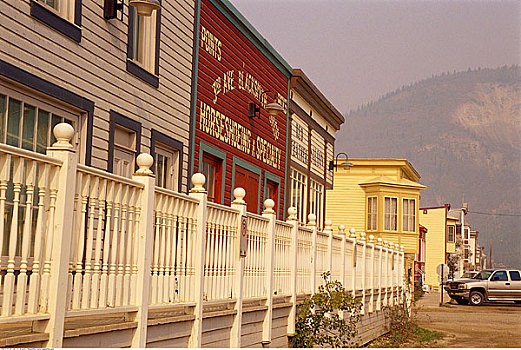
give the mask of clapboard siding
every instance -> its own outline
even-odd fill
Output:
[[[107,168],[109,116],[112,109],[142,124],[142,152],[149,152],[151,129],[154,128],[184,143],[183,168],[183,189],[186,189],[191,91],[194,12],[195,0],[162,1],[159,64],[159,86],[157,90],[126,71],[129,4],[125,5],[123,22],[115,19],[108,21],[103,18],[103,2],[94,0],[82,0],[82,35],[80,43],[76,43],[30,15],[30,0],[2,0],[0,4],[0,59],[41,78],[95,102],[92,130],[92,165],[102,169]]]

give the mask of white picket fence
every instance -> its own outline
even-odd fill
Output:
[[[353,229],[347,238],[342,224],[337,234],[333,233],[330,221],[326,220],[324,232],[317,231],[314,215],[310,214],[308,226],[298,225],[295,208],[290,208],[288,220],[284,222],[276,219],[273,200],[267,199],[263,215],[247,213],[244,190],[238,187],[234,192],[235,200],[230,207],[207,202],[203,174],[195,174],[192,178],[193,188],[188,195],[156,187],[154,176],[150,170],[153,160],[150,155],[142,154],[136,159],[140,170],[130,179],[76,163],[77,157],[69,142],[73,132],[69,124],[59,124],[54,131],[58,141],[43,155],[0,144],[0,215],[5,219],[0,228],[1,278],[0,330],[3,324],[27,321],[43,321],[43,331],[49,334],[48,347],[61,347],[66,317],[122,312],[133,313],[138,326],[133,336],[132,346],[145,347],[148,311],[160,307],[186,303],[194,306],[195,319],[190,338],[190,346],[201,347],[203,306],[205,302],[234,301],[238,316],[241,312],[243,299],[256,298],[264,301],[268,308],[263,331],[263,340],[270,341],[274,297],[286,297],[292,304],[288,327],[288,334],[293,333],[298,296],[313,294],[324,281],[321,275],[327,271],[365,304],[367,295],[377,296],[375,306],[371,300],[370,311],[392,302],[391,294],[403,293],[404,267],[404,249],[366,236],[362,232],[358,240]],[[236,317],[232,333],[232,346],[240,346],[240,317]],[[242,258],[239,251],[242,233],[246,233],[246,256]],[[248,223],[246,232],[241,231],[243,219]]]

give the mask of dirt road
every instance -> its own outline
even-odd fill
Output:
[[[445,304],[441,307],[439,306],[440,298],[439,292],[432,292],[425,295],[416,305],[416,311],[417,324],[424,328],[442,332],[446,334],[445,338],[431,345],[437,347],[477,347],[481,348],[488,347],[500,348],[505,347],[521,347],[521,304],[514,304],[509,302],[497,303],[490,303],[480,306],[457,305]],[[445,302],[450,300],[446,293],[444,297]]]

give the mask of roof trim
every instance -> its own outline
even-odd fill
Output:
[[[335,127],[339,128],[341,124],[345,123],[345,118],[341,113],[322,93],[318,88],[307,76],[300,68],[294,69],[291,80],[291,88],[299,93],[306,92],[309,94],[314,101],[318,102],[318,106],[325,111],[323,117]]]
[[[396,181],[390,178],[383,176],[381,176],[358,184],[359,186],[364,187],[376,185],[383,185],[395,187],[404,187],[420,189],[425,189],[427,186],[405,179],[401,179],[403,180]]]

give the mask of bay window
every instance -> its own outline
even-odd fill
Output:
[[[388,197],[384,197],[384,230],[391,231],[396,231],[397,229],[397,198]]]
[[[415,215],[416,211],[415,199],[403,199],[403,231],[414,232],[416,229]]]
[[[367,202],[367,230],[377,230],[377,197],[368,197]]]

